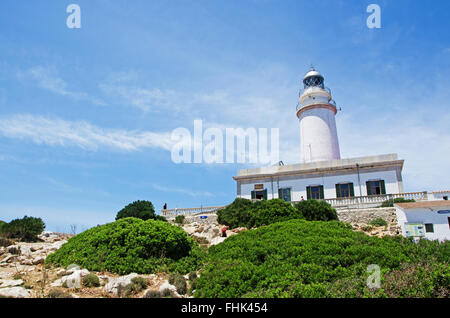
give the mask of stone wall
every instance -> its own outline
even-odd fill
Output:
[[[397,219],[394,206],[387,208],[377,208],[355,209],[347,209],[349,208],[341,209],[337,209],[338,217],[340,221],[350,223],[368,224],[373,220],[377,218],[381,218],[385,220],[389,225],[397,225]]]

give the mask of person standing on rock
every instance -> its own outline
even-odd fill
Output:
[[[227,232],[226,234],[228,227],[228,226],[221,229],[222,233],[222,237],[227,237]]]

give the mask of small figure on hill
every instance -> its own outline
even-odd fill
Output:
[[[301,201],[304,201],[304,197],[302,195],[301,197]]]
[[[227,233],[226,233],[228,228],[230,227],[227,226],[221,229],[222,235],[222,237],[227,237]]]

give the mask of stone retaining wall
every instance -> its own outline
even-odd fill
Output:
[[[345,222],[349,223],[353,223],[368,224],[373,220],[377,218],[381,218],[385,220],[389,225],[397,225],[397,219],[394,206],[387,208],[377,208],[355,209],[337,209],[337,212],[339,220]]]

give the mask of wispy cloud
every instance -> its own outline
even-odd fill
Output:
[[[159,133],[143,131],[132,131],[101,128],[84,121],[68,121],[57,118],[50,118],[42,116],[36,116],[29,114],[20,114],[12,116],[0,118],[0,134],[10,138],[30,140],[37,144],[44,144],[54,146],[74,146],[94,151],[101,147],[125,151],[135,151],[147,148],[158,148],[170,151],[172,143],[170,133]]]
[[[84,92],[80,92],[69,90],[67,82],[58,76],[57,72],[48,68],[41,66],[36,66],[31,68],[24,72],[19,72],[19,77],[23,79],[28,79],[34,81],[38,87],[46,90],[58,95],[66,96],[75,100],[80,100],[92,102],[93,104],[100,105],[106,105],[105,102],[98,98],[90,95]]]
[[[165,192],[176,193],[178,193],[188,195],[194,197],[211,197],[215,196],[211,193],[206,191],[195,191],[183,188],[179,188],[167,187],[155,184],[151,185],[157,190]]]

